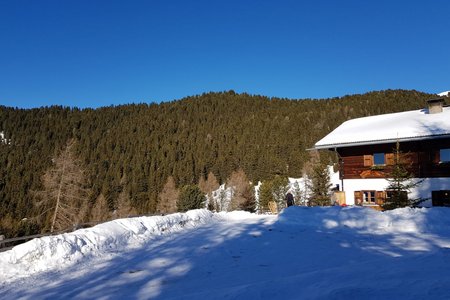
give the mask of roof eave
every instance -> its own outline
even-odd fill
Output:
[[[341,143],[328,144],[320,145],[315,145],[311,150],[315,149],[316,150],[322,150],[326,149],[331,150],[338,148],[349,147],[369,145],[380,144],[384,144],[400,142],[419,141],[424,140],[441,139],[446,138],[450,138],[450,133],[444,133],[446,134],[431,135],[427,136],[407,137],[391,139],[376,140],[366,141],[355,142]]]

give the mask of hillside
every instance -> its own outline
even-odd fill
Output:
[[[159,193],[169,176],[174,176],[177,186],[196,183],[210,172],[214,173],[220,182],[224,182],[235,169],[242,168],[252,182],[273,177],[276,173],[283,176],[300,177],[305,162],[309,160],[308,148],[345,120],[357,117],[422,108],[426,100],[436,96],[415,91],[389,90],[322,100],[312,99],[296,100],[282,99],[229,92],[204,94],[162,104],[137,104],[95,109],[81,109],[52,106],[35,109],[22,109],[0,106],[0,131],[6,143],[0,143],[0,215],[2,220],[0,230],[10,236],[38,232],[44,229],[37,216],[44,213],[44,208],[36,206],[38,193],[44,188],[43,175],[56,166],[57,158],[69,144],[73,146],[73,156],[78,160],[84,189],[88,187],[90,206],[105,201],[110,212],[118,209],[120,199],[124,199],[139,213],[151,213],[155,211]],[[324,154],[323,159],[333,160],[332,155]]]
[[[385,212],[359,207],[330,207],[324,208],[290,207],[277,216],[252,214],[243,212],[213,213],[206,210],[198,210],[161,217],[146,217],[121,219],[62,235],[37,239],[0,254],[0,294],[6,299],[256,299],[449,299],[449,288],[450,215],[447,208],[406,208]]]

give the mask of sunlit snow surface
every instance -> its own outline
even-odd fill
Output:
[[[293,207],[283,211],[279,216],[257,215],[241,212],[213,214],[203,209],[160,217],[143,217],[117,220],[67,234],[33,240],[0,254],[0,299],[450,299],[450,209],[444,208],[400,209],[383,213],[367,208],[346,207],[315,208]]]
[[[336,147],[355,144],[369,144],[376,141],[376,143],[385,142],[391,142],[408,140],[429,138],[439,136],[446,136],[450,134],[450,107],[444,107],[441,113],[430,114],[427,109],[400,112],[352,119],[345,122],[315,144],[315,148],[319,149]]]

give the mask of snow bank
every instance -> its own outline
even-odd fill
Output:
[[[91,258],[111,259],[119,252],[139,248],[156,236],[164,235],[204,224],[212,224],[213,230],[222,230],[227,233],[219,236],[232,244],[232,239],[243,235],[244,231],[259,233],[253,237],[276,238],[271,234],[287,232],[293,237],[295,232],[315,238],[317,232],[334,232],[344,234],[350,240],[354,233],[365,233],[372,239],[381,239],[386,247],[400,247],[407,250],[423,251],[431,249],[437,245],[443,249],[449,249],[450,241],[439,237],[447,237],[450,226],[450,208],[406,208],[383,212],[361,207],[301,207],[295,206],[284,209],[278,216],[268,215],[258,215],[240,211],[227,213],[223,212],[214,214],[206,210],[196,210],[164,216],[141,217],[115,220],[92,227],[61,235],[39,238],[17,246],[10,250],[0,254],[0,283],[8,283],[44,271],[64,272],[68,267]],[[267,231],[271,235],[261,235],[261,224],[280,229]],[[282,247],[292,247],[292,244],[281,245],[277,239],[271,244],[286,250]],[[391,253],[395,250],[385,249],[379,246],[377,252]],[[385,234],[390,234],[388,246],[383,238]],[[370,248],[361,246],[365,252]],[[341,245],[334,250],[341,249]],[[321,242],[320,238],[315,243]],[[310,243],[311,248],[315,245]]]
[[[24,277],[36,272],[65,267],[73,264],[85,256],[99,256],[108,251],[115,251],[125,248],[132,248],[138,246],[147,241],[152,237],[170,232],[175,232],[187,227],[195,226],[213,221],[213,214],[207,210],[193,210],[185,213],[178,213],[165,216],[140,217],[114,220],[91,228],[82,229],[69,233],[35,239],[17,246],[10,250],[0,253],[0,281],[6,281],[12,278]]]
[[[298,207],[294,206],[283,210],[279,217],[278,221],[282,224],[312,227],[323,229],[333,229],[348,228],[355,229],[361,232],[369,232],[373,234],[394,233],[421,232],[438,232],[441,228],[446,228],[450,227],[449,208],[403,208],[390,211],[380,212],[369,208],[359,207]]]

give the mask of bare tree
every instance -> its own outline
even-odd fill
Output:
[[[133,215],[137,215],[137,211],[136,210],[131,204],[130,198],[128,196],[125,190],[122,190],[119,194],[117,200],[117,207],[116,212],[118,217],[120,218],[127,217]]]
[[[102,222],[106,221],[110,218],[110,214],[108,204],[106,199],[103,194],[100,194],[97,198],[91,210],[91,220],[95,221],[96,222]]]
[[[128,180],[126,174],[124,173],[121,178],[120,181],[120,189],[115,205],[115,213],[116,217],[120,218],[127,217],[134,215],[138,215],[136,210],[133,206],[130,199],[128,191],[126,189],[127,184]]]
[[[173,213],[177,211],[177,203],[179,196],[180,192],[179,191],[176,187],[174,178],[171,176],[169,176],[158,198],[157,209],[156,209],[158,213]]]
[[[86,186],[87,186],[86,178],[84,174],[84,169],[80,161],[76,157],[73,151],[75,144],[74,140],[70,140],[64,149],[57,157],[53,159],[53,166],[42,175],[43,190],[36,193],[38,201],[37,200],[36,205],[41,208],[41,214],[44,218],[45,228],[50,227],[50,232],[57,230],[64,230],[72,226],[80,220],[81,216],[80,212],[85,211],[88,204],[89,191]]]
[[[239,171],[234,171],[227,182],[226,186],[231,188],[232,192],[231,199],[231,210],[244,210],[254,212],[256,204],[255,202],[255,198],[252,186],[249,181],[245,173],[242,169],[237,170]]]
[[[216,202],[213,196],[213,192],[217,190],[219,188],[219,184],[215,175],[211,172],[209,172],[208,175],[206,182],[202,176],[199,181],[199,187],[204,194],[205,194],[207,198],[208,206],[212,210],[217,210],[219,205]]]

